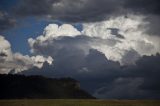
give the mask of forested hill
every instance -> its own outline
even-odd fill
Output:
[[[0,99],[27,99],[25,98],[32,99],[71,99],[93,99],[94,97],[89,94],[85,91],[80,88],[80,86],[79,82],[71,78],[62,78],[58,79],[54,78],[48,78],[40,76],[29,76],[19,75],[15,75],[7,74],[9,75],[1,74],[0,77]]]

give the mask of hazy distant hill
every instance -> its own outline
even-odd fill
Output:
[[[30,76],[18,75],[14,75],[8,74],[10,75],[0,75],[0,99],[17,99],[30,98],[34,98],[38,99],[43,98],[50,98],[61,99],[59,98],[66,99],[70,98],[81,99],[88,99],[95,98],[80,88],[80,86],[79,82],[73,79],[69,78],[63,78],[59,79],[51,78],[47,78],[40,76]]]

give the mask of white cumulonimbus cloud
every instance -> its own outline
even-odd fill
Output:
[[[4,74],[4,73],[6,74],[10,72],[12,70],[14,70],[14,73],[20,72],[26,70],[27,70],[34,67],[42,68],[44,62],[49,62],[47,63],[52,64],[53,59],[50,56],[46,58],[46,57],[38,55],[34,56],[23,55],[20,53],[13,53],[11,49],[11,44],[2,36],[0,36],[0,74]]]
[[[126,56],[126,55],[129,51],[133,50],[139,54],[141,56],[146,55],[150,55],[155,54],[158,52],[160,52],[160,39],[159,37],[150,35],[144,32],[147,30],[148,26],[146,26],[150,23],[143,21],[145,17],[141,16],[129,15],[128,17],[120,16],[122,17],[110,18],[109,20],[95,23],[84,24],[84,28],[83,33],[84,34],[91,37],[97,37],[102,39],[115,40],[117,39],[120,42],[113,46],[104,45],[106,44],[99,42],[93,43],[92,48],[96,49],[100,51],[105,54],[108,59],[121,62],[123,64],[127,63],[122,61],[123,60],[124,60]],[[107,29],[112,28],[117,29],[120,31],[118,33],[124,37],[124,39],[121,39],[117,37],[119,35],[114,35],[109,31],[112,31]],[[130,61],[133,59],[131,56]]]
[[[148,22],[144,21],[145,16],[141,16],[129,15],[125,16],[113,17],[108,20],[100,22],[84,23],[82,23],[83,27],[83,30],[81,31],[69,24],[64,24],[60,26],[56,24],[49,24],[44,30],[44,34],[39,36],[35,39],[31,39],[33,38],[28,39],[31,48],[31,52],[36,53],[40,53],[42,54],[46,52],[48,54],[53,57],[55,56],[52,53],[60,49],[57,49],[62,47],[58,45],[54,45],[54,42],[62,37],[70,37],[85,36],[91,39],[78,45],[83,45],[83,50],[86,49],[85,51],[89,51],[89,49],[95,49],[105,54],[105,55],[109,60],[118,61],[122,64],[120,65],[133,64],[140,57],[144,55],[153,55],[157,53],[160,53],[160,37],[156,36],[148,35],[150,34],[145,33],[148,27]],[[78,49],[82,49],[82,46],[76,46]],[[52,46],[52,50],[48,47],[51,46]],[[72,44],[75,45],[75,43]],[[45,50],[42,49],[45,48]]]

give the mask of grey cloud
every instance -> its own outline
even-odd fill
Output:
[[[123,63],[125,64],[123,65],[135,64],[135,60],[136,61],[141,57],[140,54],[138,54],[135,50],[131,49],[130,51],[126,51],[123,57],[122,62]]]
[[[63,49],[58,52],[58,54],[54,59],[54,65],[50,66],[49,67],[46,63],[45,65],[41,70],[35,69],[26,70],[20,74],[32,75],[34,74],[43,75],[44,75],[48,77],[71,77],[76,79],[80,81],[82,87],[87,90],[95,96],[99,98],[106,98],[111,99],[115,98],[120,99],[155,99],[160,98],[157,94],[160,92],[159,79],[160,71],[159,73],[160,65],[160,55],[158,54],[155,56],[144,56],[138,60],[137,61],[135,65],[125,66],[122,67],[118,62],[114,62],[109,60],[105,57],[103,53],[101,53],[97,50],[91,49],[87,55],[84,55],[83,51],[80,54],[79,50],[75,50],[76,54],[72,54],[72,52],[71,51],[67,51]]]
[[[158,14],[159,16],[160,12],[160,1],[158,0],[125,0],[124,7],[124,8],[129,9],[130,9],[130,11],[137,13],[143,14],[141,13],[146,14]]]
[[[95,88],[94,96],[101,98],[105,98],[112,99],[116,98],[119,99],[155,99],[160,98],[160,96],[158,95],[160,91],[160,88],[159,83],[160,83],[158,75],[159,77],[160,73],[159,71],[160,67],[160,55],[158,54],[155,56],[144,56],[138,60],[137,61],[135,65],[119,67],[115,68],[115,63],[113,62],[114,65],[107,65],[107,63],[104,65],[103,63],[103,67],[98,69],[97,72],[99,72],[99,74],[94,72],[95,71],[94,68],[91,70],[89,70],[97,75],[97,77],[95,80],[93,76],[88,76],[85,83],[87,83],[85,86],[91,86],[94,88]],[[112,68],[108,69],[106,68],[108,67],[112,66],[114,66]],[[89,82],[94,82],[94,81],[99,83],[97,83],[93,84]],[[104,70],[106,71],[102,71],[105,67],[106,69]],[[92,79],[87,82],[88,79]]]
[[[16,23],[16,20],[9,16],[6,12],[0,11],[0,31],[2,31],[15,27]]]
[[[146,16],[146,18],[144,20],[144,21],[149,22],[146,26],[141,25],[143,26],[141,27],[146,27],[147,31],[146,29],[146,33],[150,34],[148,35],[153,35],[160,36],[160,23],[159,25],[160,21],[159,23],[160,15],[150,15]]]
[[[138,87],[142,82],[143,80],[140,78],[118,78],[114,80],[110,85],[108,83],[108,85],[97,90],[94,95],[99,96],[101,98],[105,98],[112,99],[110,98],[124,99],[128,98],[129,99],[134,99],[132,98],[140,99],[142,97],[143,99],[140,89],[138,89]]]
[[[20,1],[17,5],[15,13],[18,15],[23,16],[28,16],[37,15],[41,16],[42,15],[46,15],[50,13],[51,13],[52,9],[52,4],[60,0],[37,0],[39,1],[35,0],[34,1],[32,0],[22,0],[24,1]]]
[[[44,15],[52,17],[53,19],[57,19],[67,21],[73,22],[80,21],[97,21],[102,20],[107,18],[105,17],[109,17],[114,14],[115,15],[124,15],[129,12],[135,13],[146,14],[157,14],[159,15],[160,8],[159,3],[160,5],[159,0],[133,0],[107,0],[62,0],[43,0],[35,1],[29,0],[25,0],[21,2],[20,3],[17,7],[16,14],[22,16],[28,16],[32,15],[37,16],[42,16]]]
[[[33,15],[38,16],[42,16],[44,15],[49,16],[54,19],[57,19],[71,22],[84,21],[94,21],[101,20],[105,18],[107,13],[108,16],[115,12],[118,13],[117,11],[119,11],[122,3],[119,0],[118,2],[115,0],[98,0],[100,1],[94,0],[42,0],[38,1],[26,0],[19,4],[17,9],[16,14],[20,16],[28,16]]]
[[[0,57],[7,57],[7,54],[3,52],[1,52],[0,55]]]
[[[54,40],[48,39],[47,41],[43,42],[38,42],[38,41],[34,43],[33,47],[36,54],[52,55],[50,56],[55,57],[56,55],[60,55],[58,53],[59,51],[63,51],[64,49],[64,53],[66,56],[65,52],[69,52],[67,51],[71,52],[67,55],[77,54],[76,53],[78,54],[82,52],[78,51],[80,52],[76,52],[76,50],[80,50],[84,52],[86,51],[87,53],[87,50],[91,47],[87,46],[88,43],[91,39],[89,37],[85,36],[69,37],[62,36],[60,37],[56,38],[58,39],[52,39]]]
[[[111,82],[109,84],[108,82],[101,86],[95,93],[95,95],[101,98],[107,98],[111,99],[115,98],[124,99],[128,98],[133,99],[137,98],[138,99],[142,99],[146,98],[151,99],[160,98],[158,95],[159,91],[160,93],[160,88],[159,83],[160,83],[159,79],[160,71],[159,73],[160,67],[160,55],[158,54],[154,56],[144,56],[138,60],[137,60],[136,64],[132,66],[128,66],[121,68],[117,70],[116,74],[119,74],[115,77],[116,78],[112,77],[115,76],[115,73],[110,75],[111,78],[114,78]],[[107,81],[107,78],[106,79]]]
[[[30,16],[34,16],[51,20],[59,20],[67,22],[94,22],[106,20],[110,18],[111,17],[122,16],[120,15],[127,17],[128,14],[142,15],[146,17],[145,21],[149,22],[148,29],[146,32],[152,35],[160,35],[159,30],[160,27],[158,23],[159,23],[160,7],[159,3],[160,4],[159,0],[40,0],[36,1],[30,0],[24,0],[19,2],[15,8],[15,10],[14,14],[17,16],[23,17]],[[124,37],[119,34],[118,33],[118,37],[122,38]],[[114,29],[114,31],[112,30],[113,33],[116,33]],[[8,26],[3,26],[6,27]]]
[[[111,30],[111,34],[114,35],[115,35],[119,38],[125,39],[124,38],[124,36],[120,34],[119,33],[119,29],[115,28],[108,28],[106,29]]]

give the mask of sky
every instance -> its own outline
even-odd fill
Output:
[[[159,0],[0,0],[0,74],[14,74],[37,75],[42,75],[48,77],[71,77],[80,81],[81,87],[97,98],[110,99],[160,99],[160,84],[160,38],[160,4]]]

